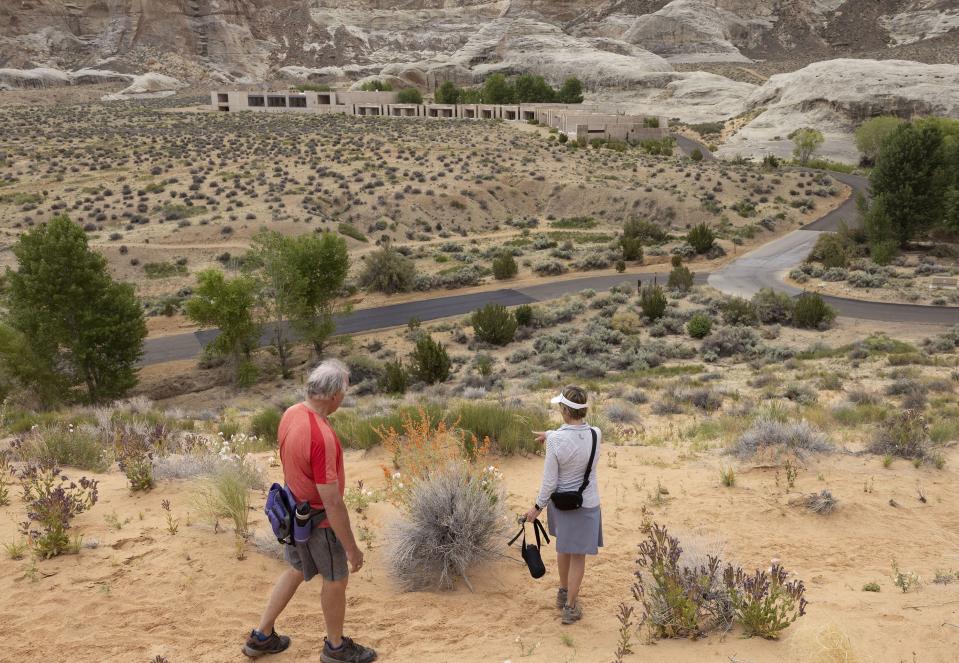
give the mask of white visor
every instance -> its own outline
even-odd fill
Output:
[[[572,409],[582,409],[587,407],[587,403],[576,403],[568,399],[561,393],[550,400],[552,404],[562,404]]]

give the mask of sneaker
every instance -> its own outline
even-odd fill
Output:
[[[565,605],[563,609],[562,624],[568,625],[580,620],[583,613],[581,608],[578,603],[573,606]]]
[[[344,636],[342,648],[335,650],[331,649],[328,640],[324,639],[325,643],[321,656],[321,663],[371,663],[377,659],[377,654],[373,649],[362,646],[353,641],[351,638]]]
[[[281,636],[274,630],[268,638],[261,641],[253,630],[242,650],[245,655],[251,658],[255,658],[266,655],[280,653],[286,650],[290,646],[291,640],[288,636]]]
[[[561,610],[565,607],[567,599],[568,593],[568,588],[559,588],[557,592],[556,603],[557,609]]]

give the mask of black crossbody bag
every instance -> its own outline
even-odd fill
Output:
[[[549,497],[557,509],[565,511],[574,510],[581,508],[583,503],[583,493],[588,485],[597,445],[597,435],[594,428],[590,427],[592,439],[592,446],[583,481],[580,487],[577,491],[571,491],[555,492]]]

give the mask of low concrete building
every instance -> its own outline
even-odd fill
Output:
[[[482,104],[409,104],[397,103],[397,92],[336,91],[303,91],[252,90],[215,91],[211,93],[211,103],[218,111],[227,112],[243,111],[276,112],[337,113],[368,117],[383,117],[523,121],[533,121],[562,133],[579,142],[588,142],[595,139],[637,142],[642,140],[662,138],[668,135],[668,119],[624,114],[617,107],[582,104],[522,104],[504,105]]]

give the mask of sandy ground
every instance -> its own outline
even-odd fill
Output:
[[[619,602],[629,600],[642,507],[677,534],[696,533],[725,543],[726,557],[749,567],[764,567],[775,557],[807,583],[808,613],[777,642],[740,638],[737,632],[696,641],[665,641],[648,646],[640,636],[626,661],[688,662],[717,661],[803,661],[798,652],[816,628],[832,623],[847,633],[863,661],[954,662],[959,638],[959,583],[941,587],[930,582],[935,569],[959,568],[959,453],[951,449],[943,472],[897,460],[887,471],[874,456],[833,455],[811,463],[800,475],[791,494],[777,486],[774,470],[745,467],[714,451],[694,455],[670,447],[605,446],[599,469],[607,547],[589,561],[582,599],[586,615],[579,625],[561,626],[553,603],[557,575],[552,545],[545,553],[548,576],[534,582],[518,560],[518,551],[502,548],[509,558],[473,572],[474,595],[464,585],[445,593],[398,594],[382,564],[384,530],[397,511],[382,501],[371,506],[367,519],[353,515],[354,527],[368,527],[377,534],[365,568],[350,581],[347,632],[378,648],[382,661],[608,661],[613,658],[618,626],[613,614]],[[147,495],[130,495],[121,474],[101,475],[101,500],[93,510],[76,518],[76,528],[98,547],[38,564],[31,575],[31,561],[0,559],[0,616],[13,637],[4,644],[4,661],[146,661],[159,654],[173,661],[215,662],[244,660],[239,650],[284,563],[249,548],[245,561],[235,559],[232,533],[217,533],[200,521],[191,502],[196,483],[162,483]],[[323,637],[318,581],[303,586],[278,623],[279,630],[294,637],[292,649],[277,661],[316,661]],[[542,461],[535,457],[494,461],[504,471],[512,512],[523,510],[534,496]],[[348,452],[346,464],[350,485],[362,478],[368,487],[382,488],[383,451]],[[787,505],[790,498],[829,487],[840,501],[840,510],[824,518]],[[891,584],[891,558],[924,578],[922,589],[904,595]],[[17,497],[0,517],[0,540],[11,540],[23,513]],[[182,526],[175,537],[166,532],[160,502],[168,498]],[[737,486],[725,489],[719,483],[719,468],[731,464],[737,468]],[[269,529],[261,512],[263,495],[254,495],[256,529]],[[126,523],[120,531],[109,529],[103,517],[114,512]],[[659,484],[670,494],[660,505],[650,498]],[[879,582],[881,593],[861,592],[865,582]],[[917,501],[917,485],[926,492],[928,503]]]

